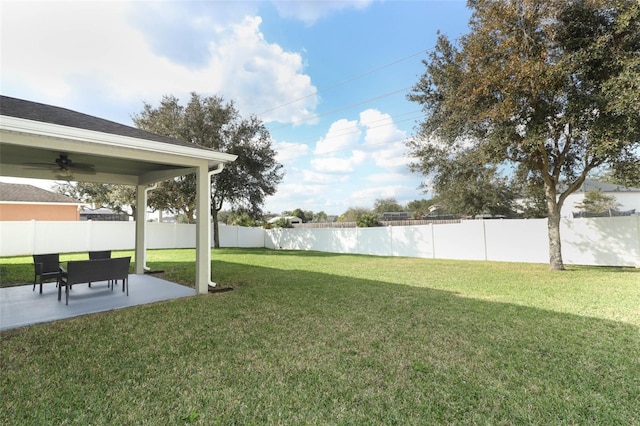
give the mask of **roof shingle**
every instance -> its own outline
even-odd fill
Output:
[[[173,138],[153,133],[133,127],[63,108],[20,99],[7,96],[0,95],[0,114],[6,116],[53,124],[110,134],[147,140],[208,150],[208,148]]]
[[[36,187],[31,185],[21,184],[16,184],[0,182],[0,202],[22,202],[35,203],[80,204],[81,202],[72,198]]]

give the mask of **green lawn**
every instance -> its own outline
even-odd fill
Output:
[[[354,424],[488,424],[640,425],[640,269],[571,267],[566,272],[550,272],[547,265],[393,258],[308,252],[226,249],[213,251],[213,277],[221,286],[233,286],[235,290],[5,331],[1,335],[0,424],[106,424]],[[190,250],[149,251],[149,267],[165,270],[167,278],[189,285],[194,279],[194,252]],[[3,258],[2,283],[29,282],[33,278],[30,258]]]

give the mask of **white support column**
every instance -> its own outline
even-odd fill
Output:
[[[210,217],[211,202],[210,197],[211,193],[208,170],[208,165],[206,164],[197,168],[196,179],[197,179],[196,196],[197,213],[196,228],[196,290],[198,294],[207,294],[210,277],[211,253],[211,229],[209,217]]]
[[[145,194],[146,185],[138,185],[136,188],[136,203],[135,226],[135,274],[144,274],[144,265],[146,264],[145,235],[146,203]]]

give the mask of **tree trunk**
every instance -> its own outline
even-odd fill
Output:
[[[564,270],[561,247],[560,224],[560,218],[561,204],[557,202],[555,188],[550,188],[545,184],[548,212],[548,230],[549,254],[550,270]]]
[[[216,249],[220,249],[219,236],[218,211],[214,208],[212,208],[212,216],[211,214],[212,219],[214,236],[214,248]]]
[[[550,270],[564,270],[561,247],[560,226],[560,211],[556,208],[554,212],[549,212],[548,223],[549,254],[550,266]]]

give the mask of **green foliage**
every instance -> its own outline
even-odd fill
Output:
[[[640,158],[636,161],[632,161],[619,165],[618,169],[607,168],[598,170],[592,175],[592,179],[602,182],[628,187],[640,188]]]
[[[219,247],[217,214],[226,202],[236,209],[245,209],[251,217],[261,216],[262,206],[267,196],[274,194],[283,177],[282,166],[276,161],[271,138],[267,129],[257,117],[242,118],[231,101],[226,103],[221,96],[204,97],[193,92],[186,106],[181,105],[175,96],[164,96],[157,108],[145,103],[143,111],[132,118],[134,122],[140,128],[160,134],[174,137],[194,144],[227,153],[238,155],[237,160],[226,165],[222,172],[213,176],[212,191],[212,215],[214,223],[215,247]],[[195,175],[191,174],[161,183],[161,188],[155,191],[149,203],[155,207],[184,213],[193,221],[196,202]]]
[[[281,217],[276,221],[271,223],[270,226],[272,228],[293,228],[293,226],[289,220],[285,217]]]
[[[311,222],[313,220],[314,214],[312,211],[305,211],[299,208],[294,209],[296,210],[290,211],[286,211],[282,212],[283,217],[284,216],[292,216],[297,217],[302,220],[303,223]]]
[[[447,212],[462,215],[472,216],[481,215],[512,215],[514,211],[512,207],[514,196],[506,179],[499,176],[496,166],[485,163],[483,157],[478,155],[477,151],[468,150],[448,159],[446,153],[442,153],[442,163],[439,167],[439,173],[434,177],[432,185],[434,190],[439,197],[440,204],[444,206]]]
[[[338,217],[337,222],[356,222],[360,216],[370,212],[370,210],[365,208],[359,207],[350,207],[343,214]]]
[[[293,216],[297,217],[301,219],[303,223],[310,223],[308,222],[317,223],[322,223],[327,221],[328,215],[323,211],[318,212],[314,212],[309,210],[304,210],[300,208],[296,208],[295,210],[289,211],[283,211],[280,215],[287,216]]]
[[[327,222],[328,218],[328,215],[323,211],[319,211],[321,212],[314,213],[311,221],[314,223],[322,223]]]
[[[612,183],[614,183],[629,187],[640,188],[640,158],[627,158],[616,164],[612,170]]]
[[[114,211],[128,214],[129,209],[132,213],[130,214],[135,218],[136,205],[135,201],[136,197],[135,192],[135,187],[126,185],[105,184],[88,182],[78,182],[74,183],[69,182],[61,184],[55,184],[53,190],[56,192],[99,207],[106,207]]]
[[[517,169],[511,182],[511,191],[518,200],[514,201],[514,208],[521,214],[523,218],[544,218],[548,216],[548,210],[545,193],[544,183],[540,175],[534,171],[530,171],[523,168]]]
[[[373,212],[379,214],[386,212],[401,212],[405,210],[397,201],[394,197],[383,199],[377,199],[374,201]]]
[[[594,190],[596,191],[587,191],[582,202],[576,205],[576,206],[580,211],[590,213],[601,213],[611,211],[617,211],[620,206],[616,201],[614,196],[605,194],[600,191]]]
[[[253,217],[246,211],[231,211],[227,216],[225,223],[229,225],[252,227],[258,226],[258,221]]]
[[[195,195],[196,193],[196,183],[194,173],[189,175],[179,176],[173,179],[163,182],[154,190],[149,192],[148,197],[148,205],[157,210],[167,211],[177,216],[181,216],[186,221],[183,223],[195,223],[196,205]]]
[[[407,211],[413,213],[413,218],[417,218],[421,217],[430,213],[430,207],[434,204],[430,200],[422,199],[420,200],[414,200],[409,202],[406,207]]]
[[[356,219],[356,223],[358,227],[376,227],[381,225],[378,214],[374,212],[369,212],[361,215]]]
[[[426,117],[420,125],[419,134],[408,142],[411,154],[420,160],[412,168],[434,178],[447,180],[446,175],[467,155],[472,152],[487,165],[487,172],[496,167],[515,165],[539,176],[543,183],[549,220],[550,265],[552,269],[563,269],[559,231],[560,209],[566,197],[579,188],[590,171],[605,164],[619,170],[624,164],[636,164],[640,145],[640,5],[636,0],[601,0],[570,2],[563,0],[516,0],[512,1],[470,1],[473,12],[469,33],[459,39],[457,46],[442,34],[425,64],[427,69],[408,98],[422,105]]]

